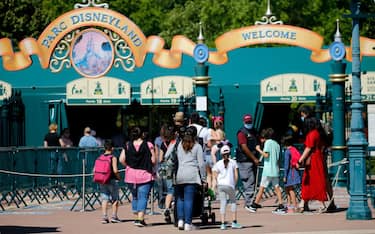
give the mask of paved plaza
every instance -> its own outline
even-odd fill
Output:
[[[123,223],[111,224],[100,224],[101,212],[97,203],[95,207],[98,209],[82,211],[82,204],[78,204],[75,210],[70,211],[74,200],[67,201],[52,201],[46,204],[38,205],[30,205],[24,208],[7,207],[6,211],[0,212],[0,234],[31,233],[68,233],[73,234],[77,233],[81,234],[124,233],[151,233],[156,234],[161,233],[165,234],[179,232],[173,225],[165,223],[160,211],[155,203],[153,211],[146,216],[146,222],[149,226],[140,228],[133,225],[133,217],[130,211],[130,205],[127,201],[119,207],[119,217]],[[375,233],[375,211],[370,201],[369,203],[372,213],[373,220],[346,220],[346,213],[349,202],[349,197],[345,188],[335,188],[335,198],[338,208],[336,212],[319,214],[315,209],[319,206],[315,203],[311,203],[312,212],[285,214],[273,214],[272,212],[275,208],[275,197],[270,197],[262,201],[264,207],[258,210],[257,213],[250,213],[243,208],[243,200],[238,200],[238,222],[245,228],[233,230],[229,228],[223,232],[249,233],[253,234],[260,233],[302,233],[307,234],[311,233],[344,234],[362,234]],[[193,223],[197,225],[199,229],[193,232],[204,233],[222,232],[219,228],[219,206],[218,202],[214,202],[212,206],[212,211],[216,216],[216,223],[202,226],[199,218],[194,219]]]

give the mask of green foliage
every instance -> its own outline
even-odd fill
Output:
[[[137,24],[146,36],[158,35],[164,38],[166,42],[166,47],[170,47],[172,38],[176,35],[184,35],[195,42],[199,33],[199,22],[203,22],[205,42],[211,47],[215,47],[215,39],[224,33],[234,29],[254,25],[255,21],[259,21],[265,15],[267,8],[267,0],[126,0],[114,0],[100,1],[96,2],[109,4],[109,8],[126,16]],[[351,32],[351,18],[343,17],[350,14],[350,7],[352,0],[310,0],[306,1],[296,0],[273,0],[271,4],[271,10],[278,20],[282,20],[287,25],[292,25],[309,29],[318,33],[323,36],[325,45],[332,43],[336,29],[336,19],[340,19],[340,31],[346,44],[350,44]],[[64,13],[74,9],[74,4],[86,2],[81,0],[2,0],[0,4],[0,38],[9,37],[15,44],[27,37],[33,37],[37,39],[44,29],[55,19]],[[375,38],[375,29],[373,25],[375,18],[362,19],[361,30],[361,35],[371,38]],[[375,12],[375,3],[371,0],[361,0],[361,11],[369,13]]]

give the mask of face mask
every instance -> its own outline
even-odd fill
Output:
[[[253,124],[244,124],[244,127],[247,129],[251,129],[253,126]]]
[[[301,121],[304,122],[305,117],[301,116]]]

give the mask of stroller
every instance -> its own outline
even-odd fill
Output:
[[[202,225],[206,225],[209,223],[209,219],[211,219],[211,224],[215,224],[216,220],[215,214],[212,210],[211,203],[211,198],[208,193],[208,188],[206,183],[197,186],[196,194],[195,195],[193,205],[193,216],[192,214],[193,219],[196,218],[200,218],[202,223]],[[175,200],[173,207],[173,212],[174,224],[177,228],[178,217],[177,219],[177,203]]]

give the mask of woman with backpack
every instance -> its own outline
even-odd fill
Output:
[[[282,143],[285,147],[284,156],[284,175],[283,180],[288,200],[287,212],[292,213],[296,211],[297,205],[297,201],[295,189],[297,186],[301,184],[301,177],[300,173],[295,164],[294,161],[297,163],[301,155],[297,149],[292,145],[293,141],[293,136],[288,135],[282,138]]]
[[[134,223],[135,226],[143,227],[146,226],[144,219],[147,203],[153,183],[155,179],[155,173],[153,172],[153,168],[156,161],[153,144],[142,137],[143,135],[139,127],[132,127],[130,134],[131,141],[127,142],[120,155],[120,161],[125,167],[125,181],[132,195],[132,211],[136,216]]]

